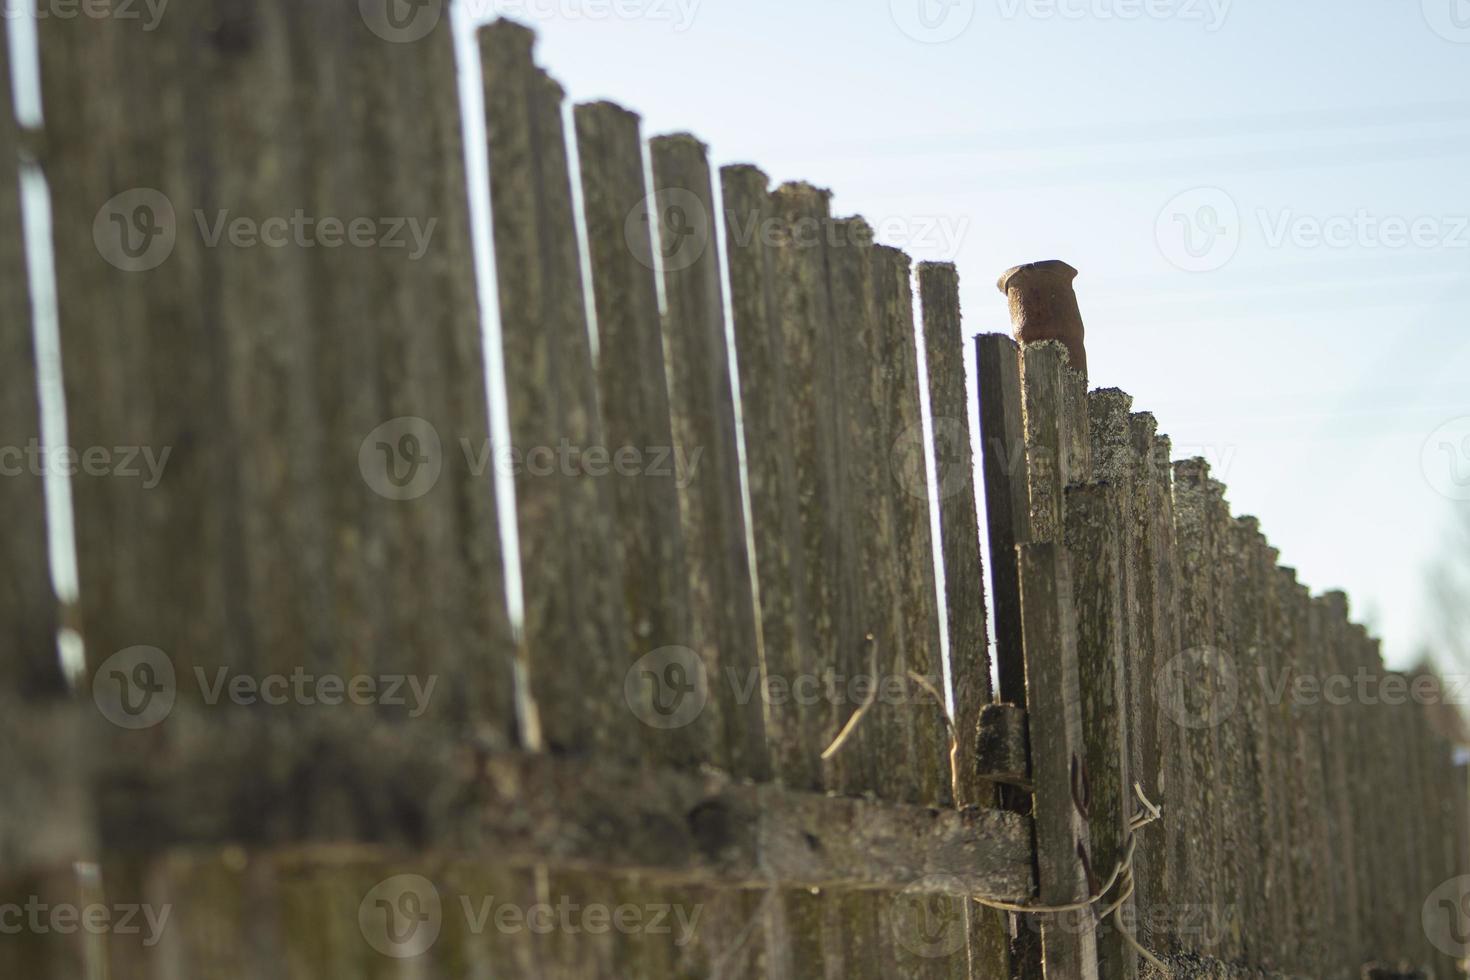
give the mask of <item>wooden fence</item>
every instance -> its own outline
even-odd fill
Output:
[[[712,175],[703,145],[687,134],[643,140],[637,116],[608,103],[575,106],[565,132],[561,89],[533,60],[531,32],[504,21],[480,31],[508,453],[492,444],[450,23],[373,19],[370,3],[202,0],[170,8],[152,30],[113,14],[39,21],[45,129],[0,131],[0,370],[4,447],[34,447],[41,436],[32,312],[45,316],[48,269],[22,248],[18,167],[39,168],[49,185],[69,457],[6,456],[0,687],[0,976],[17,978],[624,977],[1065,978],[1171,976],[1455,977],[1467,937],[1466,777],[1337,593],[1312,598],[1198,459],[1171,463],[1169,442],[1122,391],[1089,390],[1060,343],[977,338],[982,460],[972,460],[957,273],[941,263],[912,268],[859,218],[832,218],[825,192],[736,165]],[[71,471],[79,597],[53,599],[43,507],[47,468]],[[1025,339],[1071,298],[1069,270],[1049,263],[1013,275]],[[86,671],[70,689],[55,655],[57,628],[86,643]],[[991,601],[987,606],[974,473],[983,471]],[[497,500],[495,467],[514,468],[514,500]],[[128,471],[137,458],[164,461],[151,481]]]

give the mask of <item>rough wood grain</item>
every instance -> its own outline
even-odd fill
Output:
[[[940,541],[945,581],[944,599],[948,626],[951,677],[954,685],[955,726],[961,748],[955,760],[961,804],[992,805],[995,795],[977,785],[973,760],[967,755],[981,710],[993,700],[983,565],[980,540],[962,334],[958,276],[953,264],[920,263],[918,274],[939,500]]]
[[[574,113],[581,164],[581,183],[598,337],[597,380],[608,455],[637,461],[635,466],[606,473],[584,472],[580,479],[609,482],[614,509],[615,536],[622,561],[624,637],[619,644],[633,663],[659,650],[675,649],[674,662],[644,674],[654,682],[634,685],[639,719],[659,721],[643,725],[650,760],[690,766],[713,761],[721,755],[716,739],[721,733],[718,700],[708,699],[716,664],[699,656],[703,644],[693,634],[679,497],[680,473],[676,464],[653,256],[652,231],[643,171],[642,143],[638,116],[605,101],[577,106]],[[684,700],[703,699],[689,719]],[[680,669],[672,684],[664,675],[674,665]]]
[[[1029,540],[1029,494],[1027,478],[1019,347],[1004,334],[982,334],[975,338],[980,426],[980,439],[987,520],[986,527],[991,557],[992,601],[994,606],[998,687],[999,700],[1025,707],[1025,680],[1016,546]]]
[[[1295,896],[1322,895],[1327,888],[1320,822],[1323,795],[1320,738],[1313,705],[1303,703],[1304,699],[1294,696],[1288,699],[1292,736],[1292,768],[1295,773],[1291,828],[1291,854]],[[1312,676],[1307,590],[1297,582],[1292,568],[1278,568],[1276,588],[1281,592],[1282,619],[1280,637],[1287,663],[1294,675]],[[1327,903],[1298,901],[1291,911],[1295,922],[1296,964],[1299,969],[1309,969],[1324,958],[1323,911]]]
[[[768,178],[753,167],[737,166],[721,170],[733,322],[743,419],[762,639],[767,676],[787,681],[810,670],[811,646],[792,440],[787,411],[788,368],[780,342],[780,309],[776,293],[775,257],[763,235],[754,233],[774,219],[768,196]],[[805,726],[797,706],[771,704],[766,720],[774,776],[789,786],[812,787],[820,784],[819,748],[803,737]]]
[[[44,87],[52,127],[46,168],[57,202],[55,236],[65,374],[74,443],[169,452],[157,483],[90,475],[75,481],[82,625],[93,667],[120,649],[144,643],[173,657],[182,697],[199,699],[191,667],[259,674],[293,670],[458,674],[432,707],[437,718],[478,726],[503,743],[513,735],[508,637],[492,494],[457,447],[485,442],[486,410],[456,86],[447,24],[417,45],[388,45],[355,21],[349,30],[323,8],[290,4],[237,5],[199,4],[142,33],[125,21],[50,19],[41,30]],[[393,500],[395,470],[374,456],[374,440],[402,446],[380,428],[408,416],[444,443],[400,464],[439,476]],[[141,268],[124,254],[117,220],[143,252],[157,267]]]
[[[1233,575],[1237,584],[1233,591],[1237,656],[1241,666],[1242,707],[1244,714],[1243,747],[1247,792],[1241,818],[1246,821],[1248,849],[1244,859],[1245,951],[1252,961],[1267,964],[1281,962],[1281,951],[1273,933],[1280,916],[1270,913],[1277,903],[1279,873],[1288,863],[1276,835],[1276,810],[1281,804],[1275,769],[1279,762],[1273,753],[1272,727],[1275,722],[1268,697],[1274,679],[1268,649],[1272,637],[1267,631],[1266,596],[1272,564],[1256,518],[1244,517],[1234,520],[1229,541]]]
[[[516,506],[525,604],[522,644],[529,653],[530,686],[547,746],[562,751],[597,750],[625,756],[636,752],[638,723],[624,700],[625,675],[631,659],[625,647],[621,578],[609,486],[557,465],[538,469],[533,460],[568,446],[572,451],[605,445],[586,317],[558,86],[532,64],[530,31],[502,20],[480,31],[498,284],[512,445],[525,459],[516,479]]]
[[[982,779],[993,782],[1029,786],[1030,770],[1027,737],[1027,720],[1025,711],[1014,705],[1006,704],[990,704],[983,708],[977,721],[977,733],[974,754],[977,772]]]
[[[837,411],[838,541],[836,650],[835,678],[841,678],[843,711],[848,718],[861,707],[869,687],[892,675],[901,637],[891,568],[895,549],[888,509],[887,452],[878,410],[880,341],[873,283],[872,230],[860,217],[832,221],[826,226],[828,286],[832,319],[833,390]],[[907,766],[894,766],[893,752],[906,749],[902,707],[883,695],[871,705],[842,748],[824,763],[826,786],[848,794],[875,793],[883,799],[911,799],[912,778]],[[877,977],[898,969],[898,952],[886,913],[889,897],[828,895],[824,911],[830,932],[843,937],[827,958],[827,968],[855,978]],[[865,679],[862,689],[850,686],[855,678]]]
[[[1228,685],[1236,676],[1233,664],[1217,646],[1215,575],[1216,556],[1207,465],[1201,458],[1175,462],[1173,508],[1178,555],[1181,639],[1181,651],[1166,665],[1174,722],[1180,726],[1188,757],[1190,796],[1185,803],[1182,824],[1189,841],[1188,902],[1201,906],[1217,924],[1228,911],[1222,903],[1222,867],[1219,801],[1221,794],[1216,728],[1235,707]],[[1215,953],[1200,946],[1205,937],[1196,935],[1186,941],[1186,948],[1198,952]]]
[[[1074,785],[1080,786],[1084,756],[1072,587],[1065,553],[1060,543],[1032,543],[1019,548],[1032,767],[1039,898],[1044,905],[1063,905],[1089,897],[1089,884],[1081,854],[1090,852],[1088,829],[1084,815],[1074,801]],[[1038,915],[1047,978],[1097,978],[1097,948],[1090,910],[1081,914]]]
[[[914,801],[947,806],[953,802],[949,738],[945,705],[931,693],[945,691],[942,663],[928,491],[924,470],[921,403],[909,258],[898,250],[880,246],[874,249],[874,274],[881,370],[880,429],[892,444],[888,490],[893,546],[888,567],[895,580],[902,641],[894,674],[905,682],[907,722],[911,727]],[[927,687],[908,681],[910,673],[926,679]]]
[[[1120,492],[1104,482],[1069,486],[1065,496],[1066,521],[1065,540],[1073,575],[1072,592],[1077,628],[1077,662],[1087,779],[1091,869],[1098,878],[1104,878],[1124,859],[1135,805],[1131,788],[1124,655],[1127,625],[1124,613],[1123,567],[1121,533],[1126,517]],[[1134,904],[1130,899],[1119,910],[1118,917],[1100,924],[1097,939],[1098,977],[1131,980],[1138,976],[1137,956],[1116,925],[1133,922]]]
[[[752,588],[752,572],[741,493],[741,473],[732,374],[732,354],[727,339],[720,272],[721,244],[717,239],[711,174],[704,146],[689,135],[654,138],[651,147],[653,184],[663,257],[663,279],[667,308],[662,326],[668,361],[669,398],[675,443],[699,455],[698,470],[680,496],[695,632],[705,663],[713,665],[712,688],[724,726],[722,763],[735,775],[763,780],[771,774],[766,742],[764,697],[739,694],[752,679],[758,685],[764,680]]]
[[[1344,651],[1347,642],[1349,608],[1346,593],[1332,591],[1317,599],[1322,629],[1320,656],[1323,681],[1324,725],[1330,833],[1342,858],[1334,866],[1333,889],[1336,894],[1333,925],[1337,936],[1355,936],[1359,920],[1359,883],[1350,845],[1356,838],[1354,826],[1355,812],[1351,797],[1354,780],[1354,743],[1348,720],[1354,696]],[[1362,964],[1351,942],[1338,944],[1334,952],[1339,968],[1348,974]]]
[[[1069,395],[1065,349],[1060,343],[1048,341],[1025,346],[1022,352],[1022,386],[1025,459],[1029,492],[1029,542],[1040,543],[1059,542],[1063,527],[1063,491],[1076,475],[1070,467],[1073,461],[1071,415],[1066,405]]]
[[[1211,478],[1206,484],[1208,533],[1211,561],[1208,571],[1213,607],[1214,648],[1219,656],[1217,669],[1211,673],[1212,696],[1219,700],[1218,721],[1213,730],[1216,773],[1218,780],[1217,809],[1213,816],[1218,837],[1216,855],[1220,863],[1216,879],[1219,908],[1219,944],[1212,954],[1232,963],[1242,959],[1247,899],[1244,889],[1244,868],[1251,824],[1243,810],[1248,764],[1244,747],[1250,670],[1236,637],[1238,623],[1232,608],[1239,591],[1230,553],[1232,520],[1224,483]]]
[[[814,789],[822,784],[818,722],[812,707],[790,700],[792,681],[815,676],[815,642],[811,628],[801,509],[799,502],[795,441],[788,425],[790,388],[800,382],[788,364],[782,333],[783,307],[778,288],[777,244],[766,234],[779,221],[768,190],[768,178],[752,166],[723,167],[721,178],[734,335],[745,442],[764,674],[763,683],[780,686],[782,697],[769,697],[765,719],[772,774],[780,784]],[[823,972],[822,917],[806,914],[821,903],[798,891],[777,892],[767,922],[772,974],[781,977]],[[808,936],[801,930],[814,925],[816,932]]]
[[[1128,417],[1128,448],[1132,466],[1131,498],[1132,554],[1129,560],[1136,626],[1131,632],[1136,648],[1128,659],[1129,695],[1134,714],[1130,731],[1130,761],[1134,766],[1134,777],[1150,800],[1170,810],[1162,821],[1143,831],[1137,861],[1139,936],[1153,948],[1174,948],[1167,925],[1157,929],[1158,920],[1148,911],[1166,906],[1171,892],[1170,871],[1177,866],[1178,829],[1171,801],[1178,782],[1176,761],[1177,727],[1160,708],[1156,684],[1162,667],[1176,651],[1172,580],[1172,531],[1167,442],[1160,446],[1154,416],[1138,412]]]

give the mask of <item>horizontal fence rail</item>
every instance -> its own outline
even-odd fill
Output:
[[[716,167],[696,135],[645,135],[638,115],[607,101],[573,106],[536,58],[531,31],[501,20],[476,35],[484,117],[464,126],[450,19],[369,3],[206,0],[168,10],[147,32],[120,16],[38,20],[45,130],[0,124],[0,352],[3,446],[143,461],[138,477],[110,467],[36,468],[0,476],[12,527],[1,540],[0,977],[51,978],[944,978],[1453,978],[1470,950],[1470,783],[1443,725],[1444,685],[1430,671],[1392,672],[1340,593],[1311,595],[1202,459],[1175,460],[1157,421],[1119,390],[1089,387],[1083,321],[1064,262],[1019,265],[1001,277],[1015,333],[976,336],[969,384],[957,270],[877,243],[866,220],[831,213],[829,192],[742,164]],[[38,361],[53,265],[64,391],[44,391]],[[470,190],[488,196],[494,279],[477,282]],[[58,600],[51,563],[70,496],[77,590]],[[54,263],[25,247],[43,181],[51,198]],[[489,186],[473,189],[464,134],[485,140]]]

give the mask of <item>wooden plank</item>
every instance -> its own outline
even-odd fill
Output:
[[[1353,734],[1349,727],[1349,716],[1355,695],[1345,653],[1349,623],[1348,597],[1342,591],[1332,591],[1317,599],[1321,617],[1324,724],[1331,832],[1335,853],[1351,856],[1352,842],[1356,839],[1352,790],[1356,778]],[[1355,862],[1348,858],[1335,863],[1333,885],[1336,896],[1334,927],[1338,935],[1355,935],[1360,919],[1358,906],[1360,889]],[[1362,965],[1351,943],[1338,943],[1334,951],[1341,969],[1350,972]]]
[[[1126,858],[1135,803],[1131,780],[1124,653],[1127,628],[1124,606],[1121,530],[1126,519],[1120,490],[1102,482],[1069,486],[1065,499],[1066,521],[1065,540],[1073,574],[1073,603],[1078,633],[1077,644],[1078,680],[1081,696],[1081,719],[1087,776],[1091,869],[1102,880]],[[1100,925],[1097,936],[1098,976],[1128,980],[1138,977],[1137,956],[1117,925],[1133,922],[1134,905],[1130,899],[1118,910],[1117,917]],[[1107,900],[1110,904],[1119,897],[1110,894]]]
[[[1028,609],[1022,545],[1017,550],[1023,569],[1021,591],[1021,638],[1025,652],[1026,706],[1030,723],[1034,791],[1032,809],[1037,821],[1037,854],[1044,904],[1058,904],[1047,899],[1047,876],[1065,875],[1068,862],[1079,863],[1079,837],[1064,833],[1061,813],[1081,821],[1072,787],[1082,785],[1083,742],[1076,702],[1075,622],[1072,618],[1070,572],[1063,558],[1048,561],[1055,580],[1046,588],[1034,582],[1029,591],[1041,601],[1041,611]],[[1064,525],[1062,496],[1069,481],[1084,475],[1073,472],[1078,432],[1074,380],[1069,375],[1066,349],[1055,341],[1028,344],[1022,349],[1020,369],[1025,471],[1029,503],[1025,540],[1033,544],[1059,544]],[[1085,975],[1074,971],[1096,969],[1095,939],[1090,912],[1057,917],[1039,916],[1015,931],[1024,939],[1015,945],[1014,959],[1023,976],[1038,976],[1042,970],[1062,970],[1061,976]],[[1063,744],[1049,749],[1050,760],[1043,765],[1038,740],[1039,717],[1049,719],[1050,736]],[[1061,661],[1066,667],[1044,666],[1037,675],[1032,660],[1040,656]],[[1072,882],[1064,877],[1050,888],[1055,894],[1069,890]],[[1053,684],[1058,687],[1044,697],[1055,700],[1037,703],[1036,693]],[[1031,635],[1032,616],[1046,633]],[[1050,825],[1043,832],[1044,808],[1051,810]]]
[[[639,747],[638,723],[623,698],[628,663],[621,607],[622,584],[612,522],[613,509],[607,482],[583,478],[554,464],[537,471],[533,454],[553,454],[563,445],[575,448],[604,446],[585,308],[561,110],[561,89],[532,63],[532,34],[521,26],[500,20],[479,33],[484,75],[494,233],[511,439],[526,461],[516,480],[516,507],[525,603],[522,641],[530,656],[530,684],[546,745],[554,749],[630,756]]]
[[[1295,737],[1291,700],[1287,695],[1291,663],[1282,590],[1279,586],[1278,550],[1267,545],[1262,560],[1262,630],[1269,641],[1263,648],[1263,665],[1270,683],[1266,705],[1268,749],[1271,760],[1271,824],[1266,828],[1272,856],[1268,892],[1273,908],[1288,910],[1271,918],[1272,951],[1268,962],[1282,970],[1295,961],[1300,952],[1294,915],[1296,882],[1293,872],[1293,841],[1291,829],[1297,800],[1300,792],[1292,745]]]
[[[1236,635],[1238,623],[1231,606],[1239,596],[1230,551],[1233,522],[1224,484],[1213,479],[1207,481],[1209,537],[1212,560],[1209,571],[1212,596],[1216,667],[1211,676],[1211,695],[1218,704],[1214,729],[1215,770],[1218,778],[1217,811],[1213,814],[1218,835],[1216,855],[1219,861],[1217,884],[1219,939],[1214,955],[1230,963],[1242,959],[1247,898],[1244,887],[1246,853],[1250,826],[1242,804],[1247,795],[1247,764],[1245,758],[1246,702],[1251,676]]]
[[[1059,542],[1063,527],[1063,491],[1078,475],[1070,468],[1075,456],[1071,442],[1073,433],[1072,416],[1067,406],[1071,386],[1068,381],[1065,348],[1053,340],[1024,346],[1022,358],[1022,386],[1025,450],[1030,504],[1028,541],[1038,543]]]
[[[1325,930],[1327,901],[1303,902],[1300,896],[1324,894],[1328,887],[1327,860],[1322,821],[1325,795],[1318,706],[1294,694],[1290,701],[1293,730],[1293,763],[1297,786],[1291,832],[1293,865],[1295,882],[1298,962],[1303,969],[1324,961],[1327,955]],[[1279,568],[1278,573],[1284,613],[1282,640],[1294,676],[1315,677],[1311,656],[1310,598],[1305,587],[1297,583],[1293,569]]]
[[[941,548],[945,581],[945,608],[947,618],[956,728],[959,750],[955,761],[960,805],[993,805],[994,790],[980,785],[971,752],[980,712],[993,699],[984,582],[974,479],[975,466],[971,441],[959,298],[959,279],[953,264],[920,263],[918,273],[931,416],[938,485]]]
[[[770,776],[770,761],[765,739],[765,698],[738,692],[758,689],[763,679],[741,488],[741,473],[731,364],[720,279],[721,246],[716,237],[711,175],[704,146],[690,135],[655,137],[651,146],[653,184],[663,253],[663,281],[667,304],[663,332],[668,361],[669,398],[675,444],[691,455],[699,451],[698,468],[680,497],[695,632],[705,662],[714,664],[713,689],[724,725],[722,762],[734,775],[762,779]]]
[[[1173,720],[1183,729],[1182,736],[1187,748],[1191,794],[1184,808],[1182,825],[1189,842],[1187,902],[1203,908],[1218,922],[1225,910],[1222,901],[1219,811],[1220,781],[1216,729],[1224,713],[1235,706],[1225,698],[1224,678],[1233,665],[1223,660],[1216,644],[1214,569],[1217,558],[1211,531],[1211,507],[1207,463],[1200,459],[1174,462],[1174,513],[1180,589],[1181,651],[1167,664]],[[1213,952],[1199,947],[1207,937],[1188,936],[1187,947],[1200,952]]]
[[[930,511],[931,490],[928,480],[920,390],[928,381],[920,375],[909,256],[897,250],[879,245],[873,251],[873,284],[876,315],[876,392],[880,439],[891,447],[878,471],[890,474],[884,492],[889,516],[882,569],[894,581],[899,642],[892,675],[905,693],[896,720],[910,748],[909,766],[912,781],[900,798],[945,809],[955,803],[950,736],[948,725]],[[885,910],[895,945],[893,974],[934,980],[966,976],[968,911],[964,903],[936,897],[915,897],[925,883],[916,881]],[[905,743],[891,738],[876,759],[891,766],[895,748]]]
[[[1019,548],[1032,767],[1039,901],[1046,905],[1066,905],[1089,897],[1089,884],[1080,855],[1089,852],[1088,826],[1075,800],[1074,786],[1080,786],[1084,756],[1072,587],[1065,555],[1059,543],[1029,543]],[[1096,939],[1090,909],[1079,914],[1038,915],[1046,978],[1094,978],[1098,976]]]
[[[834,332],[835,387],[839,410],[837,433],[842,463],[842,506],[839,512],[839,586],[837,676],[878,681],[874,674],[890,677],[900,638],[892,578],[886,573],[893,545],[886,509],[888,487],[875,384],[879,342],[874,301],[871,230],[860,217],[833,222],[832,239],[860,244],[831,249],[827,260]],[[890,763],[898,708],[886,699],[876,700],[840,751],[824,762],[827,786],[837,791],[856,794],[871,792],[888,799],[903,799],[909,780]],[[850,699],[845,706],[849,718],[861,705],[861,699]]]
[[[1391,956],[1396,945],[1396,922],[1402,913],[1393,890],[1395,857],[1392,841],[1397,839],[1395,815],[1377,804],[1362,811],[1370,824],[1371,844],[1367,857],[1369,886],[1365,893],[1370,914],[1369,950],[1371,959],[1381,961]],[[1365,772],[1371,776],[1371,796],[1376,799],[1389,790],[1395,763],[1393,743],[1388,736],[1389,707],[1381,698],[1385,673],[1378,642],[1365,633],[1361,637],[1360,657],[1375,696],[1363,706],[1360,718],[1368,748],[1364,763]]]
[[[975,338],[983,477],[987,518],[986,528],[992,561],[991,572],[996,639],[997,694],[1000,700],[1025,708],[1025,679],[1016,546],[1029,540],[1029,493],[1027,480],[1019,347],[1003,334],[982,334]]]
[[[819,681],[846,667],[862,645],[851,618],[843,616],[843,602],[853,593],[843,586],[850,573],[844,562],[843,518],[848,506],[844,458],[839,445],[842,404],[837,378],[837,350],[829,265],[831,221],[828,191],[800,181],[780,185],[769,198],[776,225],[774,264],[780,352],[786,363],[786,421],[792,436],[792,456],[807,623],[812,642],[801,673],[785,677],[801,728],[801,738],[820,755],[857,708],[835,695],[836,688]],[[832,895],[821,895],[814,909],[806,901],[793,901],[789,907],[806,910],[809,928],[819,929],[823,967],[830,972],[836,969],[846,945],[844,934],[849,928],[874,929],[873,912],[856,922],[844,921]],[[824,786],[838,786],[845,778],[824,763],[818,777]],[[812,969],[798,963],[801,973]]]
[[[501,866],[527,868],[542,864],[589,874],[635,873],[651,881],[748,889],[779,881],[795,887],[901,891],[915,884],[956,898],[974,894],[1014,902],[1032,893],[1028,820],[998,811],[956,811],[790,791],[771,785],[740,782],[712,771],[683,773],[530,753],[498,753],[471,760],[431,736],[408,742],[394,728],[325,727],[279,730],[273,725],[221,726],[211,717],[183,721],[176,743],[160,743],[149,757],[137,757],[128,738],[96,744],[99,816],[111,850],[140,855],[235,842],[258,850],[311,842],[331,833],[340,843],[361,842],[382,852],[488,854]],[[319,768],[329,760],[336,781],[320,778]],[[278,760],[269,773],[259,771],[263,756]],[[192,811],[173,804],[197,799]]]
[[[1026,705],[1026,680],[1017,546],[1029,539],[1029,492],[1023,416],[1020,351],[1014,340],[1002,334],[982,334],[975,337],[976,377],[987,540],[989,544],[995,647],[996,696],[1024,712]],[[1017,916],[988,911],[985,915],[998,929],[1001,921],[1015,938],[1010,944],[1015,971],[1040,969],[1039,932],[1016,928]],[[1002,785],[997,794],[999,806],[1014,812],[1030,812],[1031,793],[1020,787]],[[984,920],[973,930],[983,935]]]
[[[704,644],[693,635],[679,499],[679,468],[670,461],[675,445],[672,430],[638,116],[604,101],[575,107],[583,201],[599,342],[597,375],[608,457],[631,460],[633,468],[583,474],[583,479],[607,478],[613,503],[615,535],[622,562],[624,636],[619,645],[634,663],[651,657],[661,661],[643,675],[655,681],[624,688],[639,699],[632,709],[643,722],[649,760],[687,766],[710,762],[723,754],[716,741],[722,733],[718,702],[709,699],[710,679],[719,666],[699,656]],[[674,685],[666,682],[666,672],[676,669]]]
[[[846,716],[861,709],[863,691],[850,686],[852,679],[863,678],[870,687],[893,675],[901,637],[892,573],[892,527],[887,510],[889,484],[884,433],[879,416],[881,351],[873,282],[872,231],[860,217],[832,221],[824,238],[835,245],[827,250],[828,284],[833,325],[834,397],[837,403],[837,458],[840,482],[837,650],[836,677],[844,679]],[[901,707],[879,687],[872,689],[876,699],[837,753],[824,762],[826,786],[848,794],[875,793],[883,799],[907,799],[912,781],[905,766],[893,766],[893,751],[904,751]],[[827,958],[826,968],[842,976],[877,978],[896,969],[904,935],[895,935],[886,916],[887,896],[827,894],[825,912],[831,931],[843,937]]]
[[[1177,650],[1173,601],[1173,533],[1167,440],[1160,442],[1154,417],[1145,413],[1134,413],[1128,417],[1128,438],[1133,470],[1132,489],[1133,550],[1130,562],[1137,626],[1132,631],[1136,652],[1129,661],[1129,693],[1133,714],[1129,745],[1134,777],[1150,800],[1167,809],[1164,819],[1142,832],[1137,859],[1139,941],[1165,952],[1175,946],[1166,915],[1172,891],[1170,874],[1176,867],[1179,832],[1173,803],[1180,773],[1177,760],[1178,728],[1160,707],[1156,686],[1161,669]]]
[[[790,679],[801,674],[811,648],[795,483],[795,464],[786,406],[787,366],[780,345],[780,314],[775,287],[775,257],[760,232],[773,218],[764,174],[752,167],[740,166],[721,170],[734,333],[744,429],[762,641],[767,677]],[[803,721],[795,707],[771,704],[766,723],[774,775],[788,785],[811,788],[820,784],[819,748],[803,737]]]
[[[1243,743],[1249,791],[1242,816],[1250,830],[1244,880],[1246,953],[1253,961],[1268,964],[1281,962],[1282,950],[1275,933],[1280,917],[1270,911],[1280,905],[1280,871],[1288,864],[1277,812],[1282,804],[1278,770],[1283,760],[1276,756],[1273,727],[1277,722],[1270,700],[1276,679],[1271,659],[1266,596],[1274,563],[1255,517],[1242,517],[1233,522],[1229,543],[1233,572],[1236,582],[1234,613],[1245,727]]]
[[[909,258],[898,250],[880,246],[874,249],[874,282],[878,320],[882,394],[879,402],[883,416],[880,430],[893,445],[888,497],[891,516],[892,549],[887,566],[896,579],[901,645],[894,676],[906,680],[911,673],[925,679],[930,691],[944,691],[927,481],[918,477],[924,472],[921,406]],[[950,764],[950,743],[944,705],[920,687],[906,682],[908,718],[912,742],[913,801],[935,805],[949,805],[954,801]],[[914,492],[916,487],[926,487],[922,494]]]
[[[1118,618],[1112,628],[1120,637],[1121,700],[1119,706],[1127,749],[1123,810],[1125,822],[1139,807],[1132,784],[1145,782],[1144,742],[1155,742],[1153,765],[1157,769],[1157,740],[1151,642],[1151,621],[1145,613],[1145,602],[1150,593],[1141,562],[1146,548],[1145,511],[1140,511],[1142,461],[1134,449],[1132,396],[1116,388],[1095,390],[1086,396],[1093,480],[1109,487],[1106,509],[1114,525],[1117,555],[1115,588],[1118,594]],[[1138,886],[1150,876],[1149,864],[1156,861],[1162,843],[1161,828],[1155,825],[1143,832],[1134,853],[1133,870],[1136,894],[1123,912],[1125,925],[1136,933],[1149,918],[1150,902]],[[1089,753],[1096,749],[1089,741]]]
[[[765,721],[772,773],[781,784],[812,789],[822,784],[819,738],[804,706],[790,702],[791,680],[813,674],[814,650],[810,624],[793,433],[788,426],[789,371],[782,338],[782,305],[777,289],[776,248],[763,233],[777,221],[765,175],[753,167],[737,166],[721,170],[733,327],[746,446],[746,460],[764,671],[762,684],[781,684],[784,697],[769,697]],[[813,903],[811,895],[785,890],[777,893],[767,920],[772,976],[814,975],[823,972],[821,918],[803,915]],[[818,933],[808,937],[801,931],[814,923]]]
[[[1371,644],[1366,630],[1359,624],[1349,623],[1342,656],[1346,672],[1353,678],[1354,697],[1346,712],[1350,759],[1358,776],[1349,783],[1351,803],[1354,813],[1354,836],[1351,846],[1354,871],[1359,887],[1358,920],[1354,928],[1356,957],[1359,964],[1373,961],[1378,955],[1376,931],[1381,921],[1376,909],[1377,877],[1374,863],[1381,849],[1378,845],[1379,833],[1376,829],[1378,819],[1373,802],[1377,794],[1374,744],[1371,739],[1371,716],[1375,707],[1368,696],[1376,666],[1370,659]]]
[[[642,723],[648,763],[693,767],[724,757],[718,699],[710,700],[710,687],[719,665],[700,656],[706,645],[694,634],[678,491],[683,477],[673,435],[655,271],[653,233],[643,166],[643,146],[638,116],[610,102],[577,105],[574,114],[579,153],[583,205],[598,336],[597,380],[608,456],[616,465],[609,475],[617,547],[622,561],[624,648],[639,675],[623,687],[630,708]],[[612,936],[615,958],[649,979],[671,976],[678,951],[663,933],[637,932]],[[691,907],[691,895],[633,876],[605,886],[622,904]],[[599,479],[599,472],[590,471],[583,478]]]
[[[824,232],[829,225],[828,192],[804,183],[789,183],[772,192],[770,200],[779,231],[774,252],[775,291],[779,314],[779,349],[785,360],[785,426],[791,431],[795,503],[798,515],[807,626],[812,642],[801,673],[787,676],[807,750],[818,754],[839,731],[851,709],[825,697],[802,697],[802,688],[838,662],[839,635],[840,531],[837,520],[843,505],[837,446],[837,402],[833,357],[833,329]]]
[[[1342,835],[1338,798],[1341,789],[1336,778],[1336,758],[1343,746],[1334,738],[1333,723],[1334,704],[1328,696],[1327,680],[1333,673],[1331,651],[1337,619],[1346,619],[1345,602],[1340,609],[1326,597],[1309,597],[1307,664],[1302,671],[1312,679],[1310,720],[1314,726],[1320,754],[1320,795],[1315,815],[1323,849],[1336,854]],[[1320,927],[1327,940],[1323,946],[1321,963],[1325,971],[1342,974],[1348,967],[1343,961],[1344,943],[1334,938],[1347,933],[1347,882],[1340,862],[1334,861],[1320,870],[1328,891],[1322,899]]]

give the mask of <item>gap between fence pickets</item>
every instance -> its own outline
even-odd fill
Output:
[[[15,746],[29,743],[25,731],[80,734],[91,748],[85,760],[71,751],[38,784],[0,800],[0,826],[31,836],[48,799],[89,797],[97,826],[78,827],[65,846],[34,854],[39,862],[94,859],[97,854],[160,854],[184,848],[240,846],[265,849],[344,845],[376,847],[393,854],[484,854],[487,864],[633,874],[655,880],[756,888],[775,880],[794,888],[915,890],[1017,903],[1034,895],[1030,818],[997,811],[943,809],[789,790],[775,785],[740,781],[713,770],[693,772],[525,752],[494,752],[455,740],[447,731],[391,725],[268,721],[242,714],[227,720],[173,716],[167,731],[117,732],[104,730],[78,710],[46,715],[25,709],[7,712],[2,734]]]

